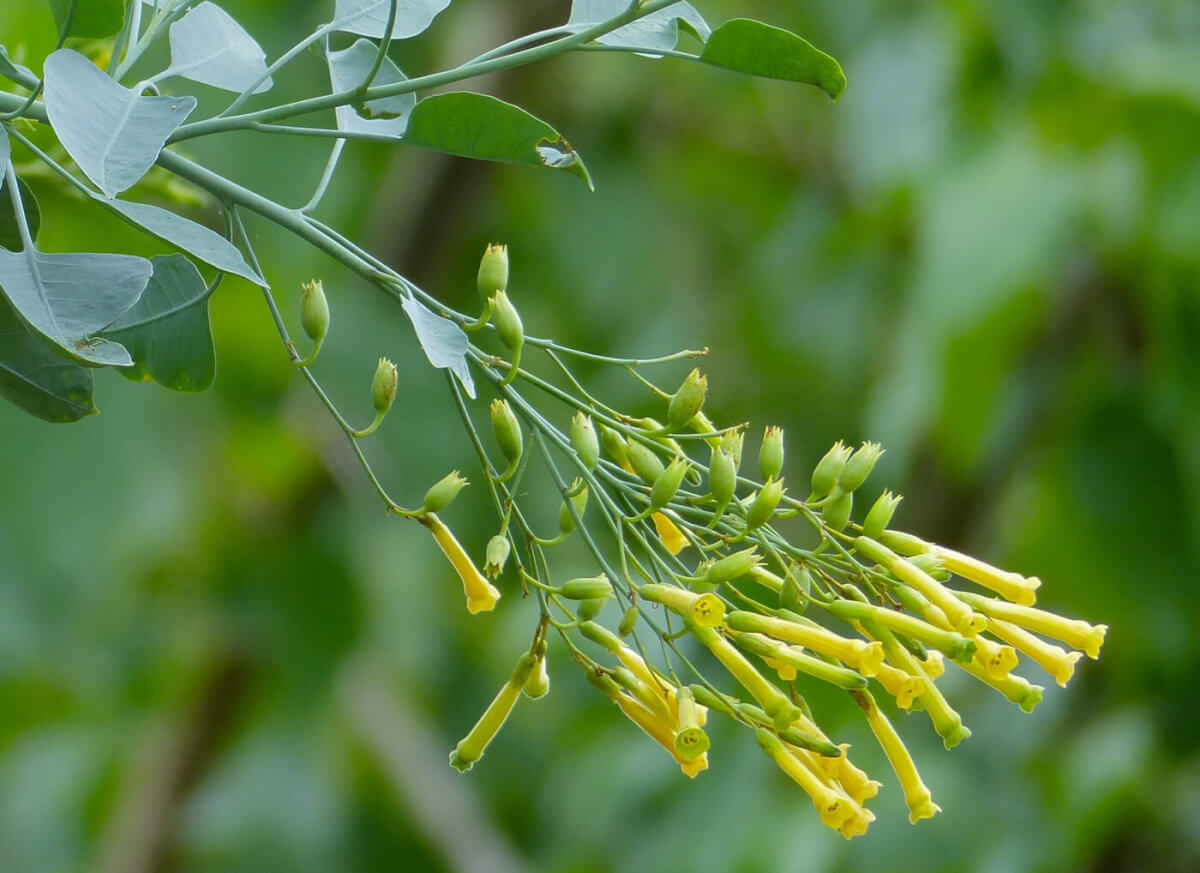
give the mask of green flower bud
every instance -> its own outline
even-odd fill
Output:
[[[896,508],[903,497],[894,494],[889,490],[884,490],[869,511],[863,523],[863,535],[876,539],[880,537],[891,520]]]
[[[807,566],[793,566],[786,576],[780,597],[780,606],[795,613],[801,613],[807,608],[807,595],[811,592],[812,581],[811,574]]]
[[[653,484],[663,473],[665,468],[659,456],[650,448],[639,441],[631,439],[626,443],[629,462],[636,474],[647,484]]]
[[[639,609],[635,606],[630,606],[624,614],[618,627],[618,634],[622,637],[630,636],[640,616]]]
[[[570,425],[570,439],[572,446],[585,466],[590,470],[594,469],[597,465],[599,460],[599,442],[591,417],[580,411],[573,416]]]
[[[605,573],[594,577],[572,579],[564,583],[558,590],[562,597],[573,600],[585,600],[599,598],[613,598],[613,589],[611,583]]]
[[[498,292],[506,291],[509,277],[509,262],[507,250],[507,246],[502,244],[489,244],[481,260],[477,278],[477,286],[481,298],[486,301]]]
[[[865,442],[850,456],[838,478],[837,485],[842,491],[851,492],[860,487],[868,477],[884,450],[878,443],[870,442]]]
[[[748,529],[755,529],[770,521],[786,491],[783,486],[783,480],[768,480],[754,497],[747,511],[746,524]]]
[[[718,560],[711,564],[704,573],[704,582],[711,585],[719,585],[745,575],[762,563],[757,553],[756,547],[750,547],[739,551]]]
[[[582,518],[588,502],[588,488],[582,484],[581,480],[575,478],[570,489],[571,496],[565,499],[560,506],[559,515],[559,524],[561,533],[569,533],[575,530],[577,525],[576,516]],[[575,510],[574,515],[571,511],[572,506]]]
[[[497,334],[502,343],[516,355],[524,343],[524,333],[523,324],[519,314],[504,291],[499,291],[492,297],[493,315],[493,322],[496,327]]]
[[[605,451],[615,463],[623,467],[630,464],[627,442],[619,433],[601,424],[599,428],[600,440]]]
[[[765,430],[763,440],[760,446],[759,459],[760,468],[764,481],[778,477],[782,470],[784,459],[783,429],[776,426],[768,426]]]
[[[577,611],[578,618],[585,621],[589,621],[597,617],[607,604],[608,598],[591,598],[580,601]]]
[[[467,479],[461,476],[458,470],[454,470],[434,485],[426,492],[422,505],[423,512],[439,512],[447,506],[468,483]]]
[[[721,447],[732,457],[735,471],[740,467],[742,455],[744,439],[744,431],[740,428],[731,428],[723,432],[721,443]]]
[[[590,620],[586,620],[580,624],[579,629],[586,638],[608,650],[615,653],[624,645],[619,638],[606,628]]]
[[[713,449],[711,454],[709,474],[709,484],[711,493],[719,506],[727,504],[735,494],[737,482],[737,470],[732,456],[726,449],[718,447]]]
[[[651,488],[650,505],[655,510],[660,509],[668,504],[674,496],[690,466],[685,458],[677,456],[672,459],[664,470],[655,480]]]
[[[388,411],[395,397],[398,385],[398,377],[395,365],[386,358],[380,358],[372,382],[371,389],[374,408],[378,414],[382,415]]]
[[[510,464],[515,464],[522,454],[523,450],[523,438],[520,425],[507,400],[497,399],[490,404],[491,419],[495,438],[501,452]]]
[[[307,336],[316,342],[320,342],[327,335],[330,322],[330,312],[321,281],[314,279],[307,283],[302,283],[301,296],[301,324]]]
[[[707,378],[699,372],[699,368],[694,368],[687,376],[684,381],[671,398],[668,409],[666,430],[673,432],[683,429],[701,409],[705,400],[707,389]]]
[[[549,692],[550,682],[546,666],[545,647],[544,641],[541,646],[542,652],[535,656],[536,660],[523,686],[523,692],[529,699],[539,699]]]
[[[839,439],[815,466],[812,476],[812,494],[810,500],[822,498],[829,494],[837,483],[839,477],[852,453],[850,449]]]
[[[843,530],[848,523],[853,507],[853,492],[844,492],[821,506],[822,518],[829,527],[834,530]]]
[[[952,578],[952,574],[944,568],[941,558],[934,553],[924,553],[909,557],[908,562],[923,570],[936,580],[940,582],[947,582]]]
[[[886,530],[880,537],[876,538],[881,543],[896,553],[910,557],[926,553],[931,551],[931,545],[918,537],[899,531]]]
[[[511,546],[507,537],[501,534],[497,534],[491,538],[486,546],[484,572],[490,578],[496,578],[502,571],[511,551]]]

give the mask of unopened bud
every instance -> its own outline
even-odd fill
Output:
[[[608,650],[615,653],[622,648],[622,641],[605,627],[587,619],[579,625],[579,629],[586,638]]]
[[[330,323],[330,313],[327,300],[320,280],[315,279],[301,285],[301,324],[307,336],[318,343],[327,335]]]
[[[852,453],[851,449],[839,440],[831,448],[821,459],[815,467],[812,476],[812,495],[810,499],[820,499],[831,492]]]
[[[721,446],[725,451],[729,453],[733,460],[735,471],[739,468],[742,456],[744,437],[744,431],[739,428],[732,428],[724,431],[721,442]]]
[[[469,482],[456,469],[433,485],[425,494],[421,508],[426,512],[439,512],[447,506]]]
[[[753,499],[747,511],[746,524],[748,529],[755,529],[767,523],[773,516],[785,492],[782,480],[772,480],[767,481]]]
[[[524,333],[523,324],[519,314],[505,292],[499,291],[492,297],[493,315],[493,322],[496,327],[497,334],[502,343],[515,354],[519,351],[524,341]]]
[[[778,477],[782,471],[784,459],[784,434],[782,428],[775,426],[768,426],[765,430],[763,440],[760,446],[759,458],[760,470],[764,481]]]
[[[509,277],[509,262],[507,250],[507,246],[502,244],[489,244],[481,260],[477,278],[477,286],[481,298],[487,300],[498,292],[506,291]]]
[[[673,432],[684,428],[701,409],[705,400],[707,389],[707,377],[701,374],[698,368],[694,368],[687,376],[684,381],[671,398],[668,409],[667,422],[667,430]]]
[[[397,369],[391,361],[385,358],[380,358],[372,382],[371,389],[374,408],[378,414],[382,415],[389,410],[396,394],[398,383]]]
[[[877,540],[887,527],[891,520],[896,508],[903,498],[894,494],[889,490],[884,490],[869,511],[863,523],[863,534]]]
[[[713,497],[719,506],[727,504],[735,494],[737,482],[737,470],[732,456],[725,448],[719,447],[712,450],[709,472],[709,486]]]
[[[750,572],[762,563],[757,553],[756,547],[750,547],[739,551],[718,560],[709,566],[704,574],[704,581],[709,584],[716,585],[731,581]]]
[[[952,574],[944,568],[942,560],[933,552],[914,555],[908,558],[908,562],[923,570],[936,580],[940,582],[947,582],[952,578]]]
[[[640,616],[637,606],[630,606],[624,614],[618,626],[618,634],[622,637],[630,636]]]
[[[599,441],[591,417],[580,411],[573,416],[570,425],[570,440],[572,446],[585,466],[590,470],[595,468],[599,460]]]
[[[648,484],[653,484],[663,473],[665,468],[659,456],[650,448],[637,440],[631,439],[627,441],[627,451],[629,462],[637,476]]]
[[[504,456],[511,464],[516,462],[522,455],[523,447],[523,438],[520,425],[507,400],[497,399],[490,404],[491,419],[495,438],[498,446]]]
[[[849,521],[853,506],[853,493],[848,491],[839,495],[821,506],[822,517],[826,525],[833,530],[843,530]]]
[[[580,601],[578,609],[576,610],[577,616],[581,621],[590,621],[596,618],[607,604],[609,598],[591,598]]]
[[[559,511],[559,524],[561,533],[569,533],[575,530],[577,523],[577,519],[582,517],[586,508],[588,500],[588,488],[582,484],[581,480],[575,478],[569,491],[570,496],[564,499]]]
[[[601,444],[606,452],[614,462],[621,466],[631,465],[626,441],[619,433],[601,424],[599,430]]]
[[[843,492],[852,492],[861,486],[870,474],[879,458],[883,454],[883,450],[879,443],[871,442],[864,442],[848,459],[842,472],[838,478],[837,485]]]
[[[668,504],[674,496],[681,484],[683,479],[689,468],[687,460],[676,455],[655,480],[651,488],[650,505],[655,510],[660,509]]]
[[[550,682],[546,665],[545,651],[543,643],[543,650],[536,660],[523,686],[523,692],[529,699],[539,699],[549,692]]]
[[[594,577],[572,579],[564,583],[559,589],[559,594],[567,599],[576,600],[585,600],[599,598],[610,598],[614,595],[611,583],[605,573]]]
[[[497,534],[490,539],[486,547],[484,572],[491,578],[496,578],[503,570],[511,551],[511,546],[507,537],[501,534]]]
[[[808,601],[808,596],[811,590],[812,582],[811,573],[806,566],[793,566],[785,579],[780,598],[780,606],[797,614],[804,612]]]

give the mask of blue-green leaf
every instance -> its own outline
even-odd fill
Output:
[[[270,89],[273,83],[267,72],[264,52],[259,45],[232,16],[216,4],[205,0],[170,27],[171,64],[168,73],[208,85],[239,93],[258,82],[252,93],[261,93]]]
[[[61,422],[75,421],[98,412],[93,402],[93,376],[90,370],[54,353],[40,340],[29,332],[6,299],[0,296],[0,394],[30,414],[48,421]]]
[[[724,23],[711,34],[700,57],[701,61],[728,69],[756,76],[812,84],[822,89],[832,98],[837,98],[846,87],[846,77],[837,61],[794,33],[752,19],[734,19]]]
[[[459,326],[450,320],[434,313],[410,295],[402,300],[402,306],[412,323],[421,346],[433,367],[449,369],[458,378],[469,397],[475,398],[475,390],[467,359],[468,339]]]
[[[67,35],[82,38],[103,38],[116,33],[123,26],[125,13],[125,0],[75,0],[75,9],[71,19]],[[65,24],[72,0],[49,0],[58,30],[61,33]]]
[[[208,306],[210,291],[194,265],[185,256],[176,254],[152,257],[153,273],[141,297],[136,304],[103,332],[104,336],[122,343],[129,350],[134,362],[133,367],[121,370],[122,374],[135,381],[150,379],[165,387],[178,391],[199,392],[211,386],[215,373],[215,352],[211,333]]]
[[[678,2],[597,38],[596,42],[638,50],[672,50],[678,44],[678,26],[681,21],[702,41],[708,40],[711,30],[700,13],[689,2]],[[576,31],[587,29],[610,19],[628,9],[630,5],[629,0],[574,0],[567,26]]]
[[[369,101],[360,107],[340,106],[335,109],[338,129],[384,134],[399,137],[403,135],[408,123],[408,117],[417,102],[415,94],[410,93]],[[368,39],[360,39],[346,50],[328,52],[328,61],[331,84],[333,92],[345,91],[359,86],[370,72],[378,52],[377,46]],[[386,57],[379,71],[371,83],[372,86],[388,85],[407,80],[401,70]]]
[[[48,254],[33,249],[20,252],[0,251],[0,288],[25,322],[73,358],[98,366],[129,366],[133,361],[121,344],[94,336],[134,305],[145,287],[153,270],[148,260],[127,255],[86,253]]]
[[[136,90],[121,86],[81,54],[69,49],[61,49],[48,56],[45,62],[45,103],[50,122],[63,146],[87,177],[107,195],[113,197],[137,183],[155,162],[166,140],[196,107],[196,99],[190,96],[172,97],[140,96]]]
[[[459,156],[565,170],[579,177],[592,188],[591,180],[584,164],[567,141],[552,127],[519,107],[490,96],[469,92],[455,92],[425,98],[418,102],[409,119],[404,141]]]
[[[12,250],[22,249],[22,242],[12,201],[5,186],[6,180],[0,176],[0,247]],[[36,240],[40,228],[41,216],[40,208],[36,197],[23,180],[18,179],[18,188],[26,221],[32,238]]]
[[[392,0],[336,0],[333,29],[378,39],[384,37]],[[435,17],[449,5],[450,0],[395,0],[397,7],[391,34],[392,39],[403,39],[415,36],[427,29]]]
[[[265,287],[269,284],[247,264],[241,252],[223,236],[200,224],[166,209],[151,205],[117,199],[107,200],[97,197],[107,207],[117,212],[134,224],[219,270],[241,276],[258,285]]]

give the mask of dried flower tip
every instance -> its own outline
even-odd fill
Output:
[[[763,439],[760,446],[759,457],[760,472],[764,481],[779,477],[783,467],[784,459],[784,433],[782,428],[774,425],[765,427]]]
[[[486,249],[481,259],[477,277],[477,289],[482,300],[487,300],[500,291],[506,291],[509,277],[509,261],[506,244],[489,244]]]
[[[599,461],[599,440],[591,417],[579,410],[571,419],[569,433],[571,444],[586,468],[590,470],[594,469]]]
[[[426,492],[422,504],[422,511],[429,513],[435,513],[444,509],[469,482],[456,470],[448,474],[436,483]]]
[[[430,513],[419,517],[420,522],[434,534],[436,541],[459,575],[464,587],[464,593],[467,599],[467,609],[472,615],[482,611],[491,611],[500,598],[500,592],[481,575],[453,534],[436,515]]]
[[[902,498],[889,490],[884,490],[868,512],[862,526],[864,535],[876,539],[884,532],[891,521],[895,511]]]
[[[397,370],[394,364],[385,358],[380,358],[372,382],[371,389],[373,404],[376,413],[381,416],[389,410],[396,395],[398,384]]]
[[[527,652],[520,658],[509,679],[470,731],[456,746],[450,756],[450,764],[461,772],[466,772],[482,757],[486,748],[502,726],[511,712],[534,666],[534,656]]]
[[[308,337],[315,342],[321,342],[327,334],[330,324],[330,312],[321,280],[314,279],[301,285],[301,305],[300,318],[302,327]]]
[[[846,463],[837,481],[837,487],[844,492],[851,492],[857,490],[866,480],[884,451],[878,442],[863,442],[859,449],[855,450]]]
[[[783,497],[786,493],[782,479],[778,480],[771,479],[767,481],[751,500],[746,516],[746,528],[752,530],[758,528],[770,521]]]
[[[673,432],[683,429],[701,409],[705,400],[707,389],[707,377],[701,374],[698,368],[694,368],[687,376],[670,400],[668,408],[666,431]]]
[[[848,460],[853,452],[839,439],[821,459],[814,468],[811,481],[812,493],[809,499],[813,500],[822,498],[829,494],[837,483]]]
[[[486,547],[484,572],[488,577],[493,579],[500,575],[511,552],[511,546],[507,537],[501,534],[497,534],[490,539]]]
[[[750,573],[761,565],[761,559],[758,554],[756,547],[750,547],[733,553],[716,561],[708,566],[703,575],[704,583],[711,585],[719,585],[733,580]]]
[[[1012,602],[1026,606],[1032,606],[1036,601],[1036,589],[1042,584],[1038,577],[1025,577],[1017,573],[1001,570],[977,559],[953,550],[935,545],[932,550],[947,570],[991,590]]]
[[[710,628],[720,625],[725,614],[725,603],[713,593],[697,593],[670,585],[650,584],[638,588],[638,595],[643,598],[666,606],[679,614],[690,617],[698,626]]]

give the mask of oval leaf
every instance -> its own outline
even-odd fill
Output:
[[[490,96],[469,92],[456,92],[423,98],[411,113],[403,141],[464,157],[565,170],[581,178],[592,188],[591,180],[585,166],[568,142],[552,127],[519,107]]]
[[[635,49],[654,50],[672,50],[678,44],[678,24],[681,20],[702,42],[708,40],[711,30],[701,14],[689,2],[679,2],[621,27],[596,39],[598,43]],[[604,22],[627,10],[630,5],[629,0],[574,0],[567,26],[578,32]]]
[[[150,262],[144,258],[113,254],[47,254],[35,250],[19,252],[0,251],[0,287],[25,323],[76,359],[99,366],[129,366],[133,361],[120,344],[94,336],[135,304],[153,272]]]
[[[837,61],[794,33],[752,19],[734,19],[724,23],[713,32],[700,56],[700,60],[724,68],[756,76],[812,84],[822,89],[835,100],[846,87],[846,77]]]
[[[273,82],[267,74],[265,54],[257,42],[223,9],[214,3],[205,0],[172,25],[170,31],[171,65],[167,73],[218,88],[239,93],[260,81],[252,93],[261,93],[271,89]]]
[[[468,340],[465,334],[457,324],[433,312],[411,295],[402,299],[402,306],[412,323],[420,344],[430,363],[436,368],[448,368],[459,380],[469,397],[475,398],[475,390],[467,359]]]
[[[51,422],[70,422],[98,412],[93,401],[93,376],[90,370],[52,352],[42,341],[30,334],[7,301],[0,296],[0,395],[34,416]]]
[[[262,287],[267,287],[268,283],[247,264],[241,252],[225,238],[211,229],[171,211],[153,205],[115,199],[107,200],[96,196],[104,205],[120,214],[132,223],[217,269],[240,276]]]
[[[403,136],[408,123],[408,117],[416,103],[416,95],[409,93],[370,101],[360,106],[338,106],[335,111],[338,129]],[[345,50],[329,52],[328,61],[332,91],[337,92],[350,90],[360,85],[372,69],[378,49],[369,39],[361,39]],[[379,71],[371,83],[372,86],[388,85],[407,80],[401,70],[386,57]]]
[[[130,352],[135,365],[120,372],[132,380],[141,381],[150,378],[162,386],[178,391],[199,392],[211,386],[215,373],[215,352],[211,333],[208,306],[210,291],[195,266],[184,256],[178,254],[152,257],[153,273],[141,297],[135,305],[103,332],[104,336],[122,343]]]
[[[196,106],[196,99],[190,96],[172,97],[140,96],[135,90],[121,86],[82,55],[69,49],[61,49],[48,56],[45,62],[45,103],[50,122],[63,146],[87,177],[111,198],[138,182],[155,161],[169,135],[179,127]]]
[[[75,0],[75,9],[66,35],[83,38],[103,38],[116,33],[123,26],[125,13],[125,0]],[[72,0],[50,0],[50,4],[58,30],[62,34]]]
[[[336,0],[332,29],[379,39],[384,37],[392,0]],[[397,7],[391,35],[392,39],[403,39],[415,36],[427,29],[435,17],[449,5],[450,0],[395,0]]]
[[[5,188],[6,180],[0,177],[0,247],[19,251],[23,246],[12,200]],[[18,179],[18,188],[26,221],[32,238],[36,240],[40,228],[41,216],[40,207],[34,194],[22,179]]]

